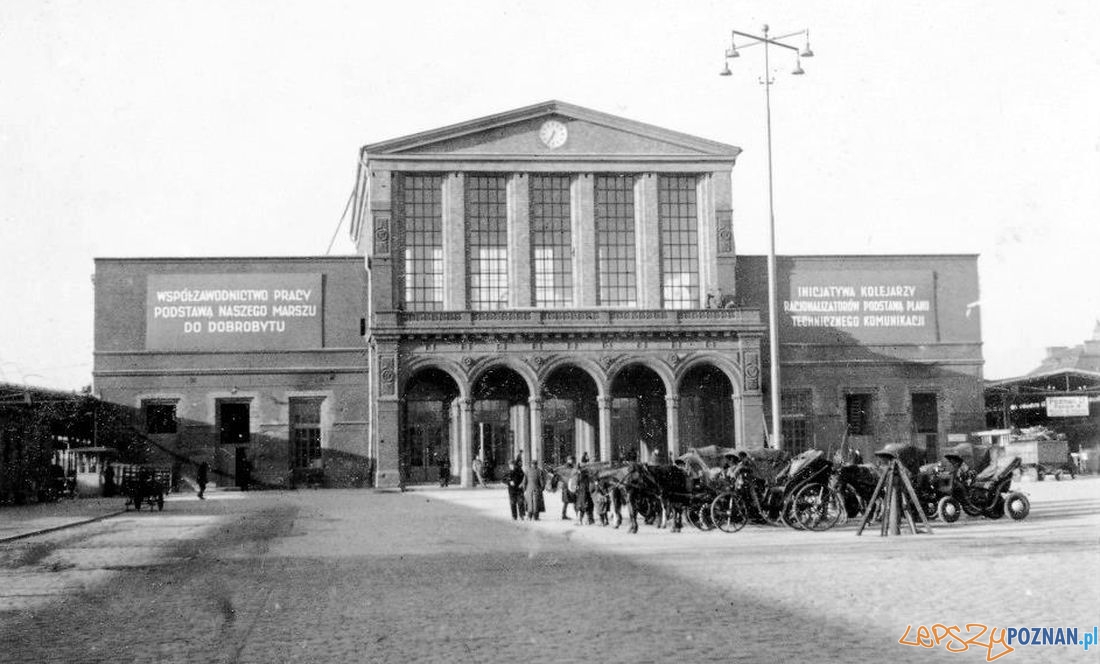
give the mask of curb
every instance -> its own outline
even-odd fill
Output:
[[[4,543],[18,540],[58,531],[64,529],[87,524],[124,514],[127,511],[123,510],[83,520],[52,527],[29,532],[13,536],[0,538],[0,543]]]

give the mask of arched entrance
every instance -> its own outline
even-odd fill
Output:
[[[612,459],[624,461],[649,461],[654,450],[660,449],[664,454],[667,450],[667,439],[666,394],[665,386],[659,375],[651,369],[641,365],[628,365],[615,376],[611,386],[612,443],[611,448]]]
[[[590,460],[597,460],[599,447],[598,432],[599,428],[597,403],[598,389],[594,380],[586,371],[574,366],[565,366],[554,370],[542,384],[542,433],[543,457],[540,461],[545,465],[562,465],[568,456],[573,455],[579,460],[586,452]]]
[[[680,454],[689,448],[715,445],[725,447],[734,447],[736,441],[734,424],[733,391],[732,385],[727,375],[716,367],[704,364],[692,368],[681,379],[679,388],[680,404]]]
[[[529,390],[526,381],[517,373],[508,367],[493,367],[484,372],[473,385],[473,438],[471,442],[471,454],[482,456],[485,480],[499,479],[507,472],[509,464],[518,454],[517,438],[527,422]]]
[[[416,373],[406,382],[403,415],[405,424],[399,452],[401,464],[408,469],[406,483],[422,483],[439,481],[439,464],[445,459],[449,460],[452,474],[457,473],[458,468],[451,453],[452,444],[458,421],[453,405],[460,394],[457,385],[450,375],[440,369],[430,368]]]

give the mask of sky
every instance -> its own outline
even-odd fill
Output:
[[[95,257],[325,255],[354,253],[342,214],[351,191],[360,146],[554,99],[744,148],[732,175],[737,252],[763,255],[768,249],[767,158],[762,49],[743,49],[730,77],[718,77],[732,30],[757,33],[766,22],[775,36],[807,29],[814,57],[802,60],[805,76],[790,76],[794,61],[773,52],[772,111],[776,245],[778,254],[978,254],[985,378],[1020,376],[1038,366],[1048,346],[1077,345],[1092,335],[1100,310],[1100,4],[1093,0],[892,2],[564,0],[545,3],[496,0],[406,2],[58,1],[6,0],[0,4],[0,381],[75,390],[92,383]]]

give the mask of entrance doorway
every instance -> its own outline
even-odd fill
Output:
[[[925,450],[927,460],[931,461],[939,458],[938,441],[938,414],[937,395],[933,393],[912,393],[911,398],[912,428],[912,441],[915,446]]]
[[[664,383],[656,373],[644,366],[634,365],[625,368],[616,376],[612,384],[611,416],[612,420],[612,460],[625,461],[651,461],[654,451],[659,450],[667,457],[668,449],[667,436],[665,390]]]
[[[452,475],[458,472],[459,468],[452,456],[452,405],[459,394],[457,386],[449,375],[439,369],[425,369],[410,378],[405,391],[404,420],[405,424],[399,448],[400,464],[407,469],[406,482],[411,484],[432,483],[439,481],[440,466],[446,461]]]

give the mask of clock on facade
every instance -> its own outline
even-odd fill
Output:
[[[549,120],[543,123],[539,131],[539,139],[549,148],[554,149],[562,146],[566,141],[568,137],[568,131],[566,125],[559,121],[555,120]]]

